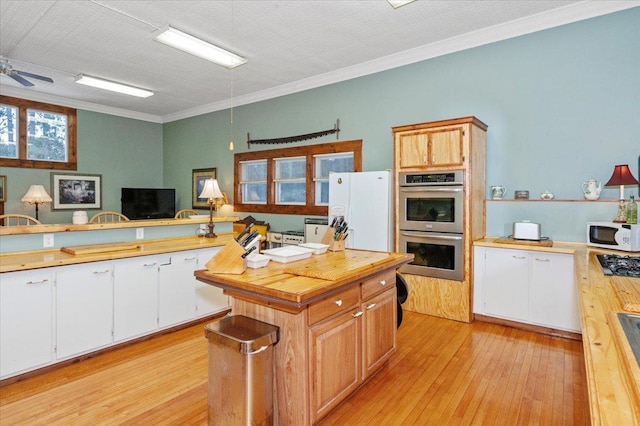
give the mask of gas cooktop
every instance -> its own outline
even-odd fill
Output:
[[[626,256],[610,254],[603,255],[596,255],[601,265],[605,275],[611,275],[631,277],[640,278],[640,256]]]

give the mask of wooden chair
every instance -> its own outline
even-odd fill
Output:
[[[181,209],[176,213],[174,218],[176,219],[183,218],[189,218],[189,216],[198,214],[195,210],[189,209]]]
[[[129,221],[129,218],[122,214],[117,212],[111,211],[106,211],[95,214],[90,220],[89,223],[107,223],[112,222]]]
[[[8,227],[19,226],[23,226],[40,225],[41,223],[40,221],[30,216],[21,214],[5,214],[0,216],[0,225]]]

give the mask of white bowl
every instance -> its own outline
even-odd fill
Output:
[[[248,256],[247,257],[247,267],[252,268],[261,268],[267,266],[267,265],[271,259],[270,257],[261,254],[255,253],[253,253]]]
[[[302,243],[298,245],[301,247],[308,248],[314,250],[314,252],[313,253],[317,255],[325,253],[329,247],[329,245],[317,243]]]

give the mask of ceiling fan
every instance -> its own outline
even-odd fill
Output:
[[[10,62],[4,57],[0,56],[0,73],[9,77],[26,87],[34,86],[34,84],[23,77],[31,78],[53,83],[53,81],[51,78],[30,73],[24,71],[14,70]]]

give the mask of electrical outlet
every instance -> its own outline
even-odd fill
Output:
[[[136,228],[136,239],[143,239],[144,237],[144,228]]]
[[[43,247],[45,248],[49,248],[54,247],[54,234],[43,234]]]

